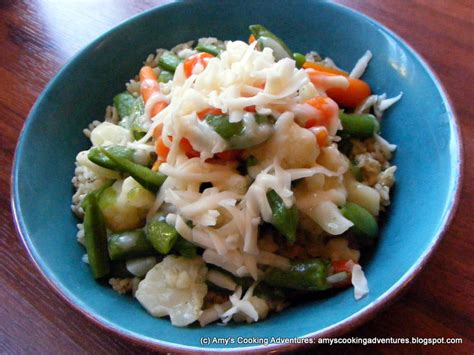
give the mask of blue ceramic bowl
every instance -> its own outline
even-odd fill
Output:
[[[317,337],[340,334],[360,324],[392,300],[418,273],[437,244],[454,211],[460,185],[461,149],[459,134],[451,106],[439,82],[427,66],[409,46],[381,25],[366,17],[349,9],[330,3],[306,0],[296,6],[291,2],[280,0],[243,2],[206,0],[173,3],[141,14],[123,23],[100,37],[83,50],[51,81],[34,106],[26,122],[17,147],[13,173],[13,206],[18,229],[33,260],[52,286],[74,307],[103,327],[143,344],[169,350],[269,350],[278,345],[262,346],[240,342],[245,338],[298,337]],[[386,92],[390,98],[403,90],[403,99],[384,116],[382,134],[399,147],[393,162],[398,166],[396,187],[386,223],[381,232],[380,241],[373,255],[364,267],[370,286],[370,294],[358,302],[354,300],[351,288],[332,297],[295,306],[260,323],[223,326],[176,328],[166,319],[152,318],[135,299],[120,296],[111,289],[98,284],[91,278],[89,267],[80,260],[85,250],[76,242],[76,220],[70,210],[75,155],[89,145],[81,130],[93,119],[100,119],[114,95],[124,89],[124,83],[136,74],[145,57],[159,47],[169,48],[178,43],[205,36],[216,36],[222,39],[247,39],[248,24],[261,23],[283,37],[290,47],[299,52],[314,50],[332,58],[343,68],[350,69],[367,48],[375,55],[364,78],[376,93]],[[205,345],[199,340],[204,337],[233,337],[234,342],[229,345]]]

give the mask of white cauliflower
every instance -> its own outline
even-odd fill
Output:
[[[319,153],[319,148],[316,143],[314,134],[309,130],[301,127],[293,121],[293,115],[289,114],[287,115],[283,114],[278,120],[275,126],[275,131],[271,139],[266,142],[249,150],[248,155],[252,155],[256,157],[259,162],[259,167],[263,168],[271,164],[276,156],[280,158],[280,164],[284,169],[299,168],[308,168],[314,166]]]
[[[145,279],[141,281],[136,292],[135,296],[147,311],[154,316],[159,317],[169,316],[173,325],[178,326],[185,326],[190,324],[197,320],[202,313],[203,300],[207,292],[207,286],[205,282],[207,271],[205,264],[200,257],[192,259],[174,256],[167,256],[163,261],[154,266],[146,275]]]

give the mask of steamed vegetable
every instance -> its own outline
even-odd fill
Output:
[[[162,185],[166,178],[166,176],[160,173],[155,172],[148,168],[135,163],[122,157],[106,148],[100,147],[100,151],[116,165],[120,171],[126,172],[129,174],[144,187],[149,190],[153,192],[157,192],[160,186]]]
[[[186,76],[188,77],[192,75],[195,67],[199,64],[204,70],[209,60],[210,59],[215,57],[211,54],[205,52],[201,52],[191,56],[184,61],[184,71]]]
[[[174,53],[170,52],[166,52],[160,56],[159,60],[158,65],[161,69],[174,73],[177,67],[180,63],[181,62],[179,58]]]
[[[268,47],[272,49],[274,57],[277,61],[283,58],[293,58],[293,53],[283,41],[278,37],[263,26],[258,24],[249,26],[249,29],[259,43],[264,47]]]
[[[82,206],[84,210],[84,231],[88,261],[93,275],[95,279],[102,278],[110,273],[110,263],[107,248],[107,235],[104,217],[98,204],[97,199],[99,194],[92,192],[87,195]]]
[[[355,138],[364,139],[372,137],[379,129],[379,123],[373,115],[367,114],[349,114],[341,112],[339,115],[343,129],[343,134],[345,134]]]
[[[210,44],[199,44],[194,48],[198,51],[201,52],[205,52],[217,57],[217,55],[218,57],[223,50],[223,49],[220,48]]]
[[[296,239],[296,231],[298,224],[298,211],[294,204],[291,208],[286,207],[282,199],[274,190],[270,190],[267,194],[267,198],[269,203],[272,210],[272,223],[279,232],[285,236],[289,243],[293,243]]]
[[[158,79],[153,69],[149,66],[145,66],[141,68],[139,75],[140,79],[140,92],[142,96],[145,103],[147,102],[150,97],[156,94],[160,93],[160,87],[158,83]],[[151,116],[153,117],[163,110],[167,105],[167,101],[160,101],[155,103],[151,111]]]
[[[271,268],[266,274],[264,278],[264,282],[272,286],[299,290],[316,291],[325,290],[329,288],[326,279],[328,275],[328,269],[330,265],[328,261],[321,259],[310,259],[312,260],[298,261],[293,261],[290,265],[289,269],[285,270],[277,268]]]
[[[364,208],[354,203],[347,202],[342,208],[341,211],[344,216],[355,224],[352,229],[361,241],[368,241],[373,239],[377,237],[378,231],[378,225],[376,220],[372,214]]]
[[[295,60],[297,68],[302,68],[306,61],[306,58],[304,54],[298,53],[294,52],[296,53],[293,53],[293,59]]]
[[[128,92],[124,92],[119,94],[114,97],[113,102],[115,108],[120,118],[123,118],[129,116],[134,112],[133,110],[135,106],[136,98]]]
[[[235,136],[241,135],[244,129],[243,121],[235,122],[229,122],[229,116],[225,114],[207,114],[205,118],[206,123],[213,128],[222,138],[227,140]]]
[[[159,75],[158,77],[158,81],[164,83],[166,83],[173,79],[173,73],[165,70],[162,70]]]
[[[155,251],[153,247],[149,242],[144,231],[140,229],[138,230],[133,230],[120,233],[115,233],[111,235],[108,241],[108,252],[111,260],[129,259],[128,258],[147,256],[155,254]]]
[[[160,220],[153,220],[147,224],[146,233],[149,241],[155,250],[162,254],[168,254],[171,250],[178,239],[179,235],[175,228],[164,221]]]
[[[113,170],[118,171],[122,171],[120,167],[109,158],[103,153],[100,147],[94,147],[89,151],[88,155],[88,159],[94,163],[102,167]],[[132,161],[133,160],[134,150],[123,146],[115,145],[114,146],[110,146],[106,148],[109,151],[117,156],[127,160]]]
[[[179,237],[176,241],[174,245],[174,250],[179,254],[184,257],[189,258],[194,258],[197,254],[197,247],[193,244],[187,240],[181,237]]]

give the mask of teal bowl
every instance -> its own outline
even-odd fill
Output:
[[[52,287],[70,304],[100,326],[119,334],[137,343],[167,351],[206,350],[264,351],[295,348],[302,344],[263,344],[275,338],[309,337],[311,342],[318,337],[339,335],[361,324],[392,301],[423,267],[439,241],[453,215],[459,193],[462,160],[460,136],[453,110],[439,81],[421,58],[401,39],[378,23],[345,7],[326,2],[306,0],[297,3],[281,0],[243,2],[202,0],[177,2],[145,12],[123,23],[101,36],[84,49],[61,70],[43,92],[30,112],[17,146],[12,177],[13,208],[18,231],[34,262]],[[222,326],[176,328],[166,319],[153,318],[132,298],[120,296],[111,289],[93,281],[87,265],[80,261],[85,250],[76,242],[76,221],[70,209],[75,155],[89,145],[81,130],[91,121],[103,117],[105,107],[137,71],[148,54],[160,47],[169,48],[178,43],[206,36],[214,36],[224,39],[247,39],[248,24],[261,23],[281,35],[294,50],[301,52],[315,50],[334,59],[341,67],[349,69],[368,48],[375,55],[364,77],[376,93],[386,92],[389,97],[404,93],[402,100],[387,112],[383,121],[383,135],[398,146],[394,162],[398,166],[397,181],[392,203],[376,249],[363,266],[371,289],[368,296],[358,301],[354,300],[352,288],[325,299],[318,299],[294,306],[259,323]],[[229,338],[229,344],[207,344],[204,337]]]

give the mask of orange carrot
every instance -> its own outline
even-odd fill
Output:
[[[205,68],[210,58],[213,58],[214,56],[210,54],[205,52],[201,52],[193,55],[186,59],[183,64],[184,70],[186,77],[188,77],[192,75],[194,67],[198,64],[200,64]]]
[[[145,66],[141,68],[139,75],[141,84],[140,85],[140,91],[145,103],[146,103],[151,96],[155,93],[160,93],[160,88],[157,79],[157,77],[152,68],[148,66]],[[151,116],[153,117],[166,107],[168,103],[161,101],[163,102],[157,102],[153,107],[151,111]]]
[[[170,150],[164,143],[162,137],[159,137],[156,142],[155,149],[156,153],[158,156],[160,160],[162,160],[166,161]]]
[[[340,105],[346,107],[351,108],[355,108],[371,94],[371,90],[368,84],[362,80],[353,78],[347,77],[349,84],[348,88],[331,88],[326,91],[326,94]],[[335,76],[341,74],[337,74],[326,72],[318,71],[314,71],[308,74],[311,80],[315,86],[319,86],[321,81],[321,77],[328,76]]]
[[[251,34],[248,39],[248,43],[251,44],[256,40],[254,35],[252,34]]]
[[[244,108],[244,111],[254,113],[256,112],[256,106],[254,105],[250,106],[248,106]]]
[[[181,148],[187,156],[189,158],[198,157],[200,156],[200,152],[196,151],[192,146],[189,140],[185,138],[182,138],[180,142],[180,146]]]
[[[318,71],[340,75],[348,77],[349,74],[339,69],[328,67],[321,64],[306,61],[303,65],[303,69],[314,69]]]
[[[337,114],[338,110],[338,106],[331,98],[323,96],[318,96],[313,98],[306,101],[306,103],[310,105],[316,109],[319,113],[318,117],[312,118],[307,121],[304,128],[307,128],[318,125],[321,126],[329,127],[331,122],[331,118]]]
[[[222,114],[222,111],[220,109],[216,108],[210,108],[206,109],[197,113],[199,119],[201,120],[205,119],[206,115],[210,114],[213,115],[218,115]]]
[[[241,157],[242,151],[243,150],[229,150],[218,153],[216,153],[216,157],[222,160],[229,161],[233,160],[237,160]]]

